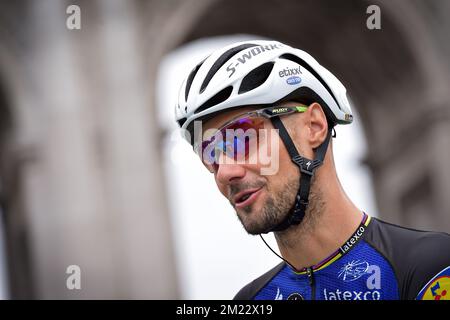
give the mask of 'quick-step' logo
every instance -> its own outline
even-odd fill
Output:
[[[286,83],[290,85],[295,85],[300,83],[301,82],[301,78],[297,76],[293,76],[286,79]]]
[[[279,72],[278,74],[280,78],[286,77],[290,77],[286,79],[286,83],[290,85],[295,85],[300,83],[301,82],[301,78],[298,75],[302,74],[301,68],[300,67],[296,68],[286,68],[280,71]]]

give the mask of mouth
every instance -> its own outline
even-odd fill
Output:
[[[239,193],[233,198],[233,203],[234,201],[235,208],[242,208],[251,205],[254,201],[255,203],[256,199],[261,192],[262,187],[254,189],[248,189]]]

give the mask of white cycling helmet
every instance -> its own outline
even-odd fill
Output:
[[[346,95],[346,90],[342,83],[330,72],[322,66],[311,56],[307,53],[276,41],[256,40],[235,43],[215,51],[194,68],[183,83],[180,90],[176,110],[176,120],[182,129],[187,129],[192,134],[194,120],[205,120],[212,117],[215,113],[237,107],[252,105],[264,106],[292,100],[307,104],[314,102],[319,102],[323,108],[330,125],[351,123],[353,118],[350,106]]]

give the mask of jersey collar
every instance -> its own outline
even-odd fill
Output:
[[[364,234],[372,218],[363,211],[363,217],[361,223],[349,239],[345,243],[329,256],[323,260],[319,263],[309,268],[304,268],[299,272],[292,271],[297,274],[306,274],[308,269],[312,269],[313,272],[315,272],[325,268],[333,263],[339,259],[356,246],[356,244],[360,241]]]

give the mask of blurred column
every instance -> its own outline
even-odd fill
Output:
[[[35,136],[29,139],[33,141],[34,160],[23,169],[28,230],[30,239],[32,279],[36,298],[177,298],[178,293],[169,220],[166,207],[157,137],[153,133],[154,115],[152,97],[148,95],[150,85],[146,55],[140,44],[144,35],[138,25],[140,20],[136,6],[137,1],[80,1],[82,30],[67,30],[66,23],[68,2],[52,0],[28,1],[30,19],[26,21],[31,50],[26,54],[27,80],[31,83],[32,97],[25,106],[38,115],[33,121]],[[81,268],[81,290],[68,290],[66,268],[75,264]]]

